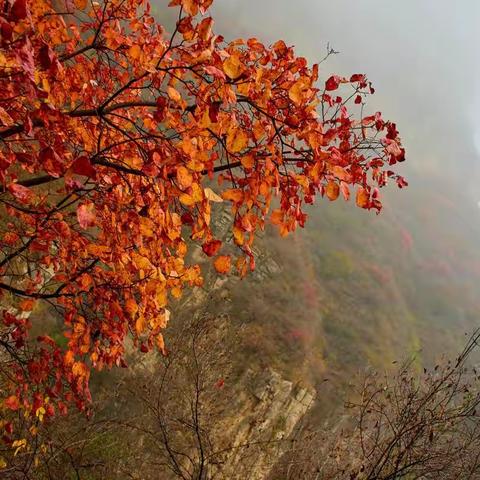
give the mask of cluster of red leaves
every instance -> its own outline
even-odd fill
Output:
[[[70,400],[69,389],[82,409],[82,398],[88,399],[88,369],[124,364],[125,338],[130,335],[141,350],[164,349],[162,331],[168,322],[168,297],[179,297],[185,287],[202,285],[200,266],[186,262],[187,237],[200,245],[221,275],[236,269],[241,276],[254,267],[252,246],[256,233],[270,218],[284,236],[306,221],[305,207],[319,194],[331,200],[354,193],[358,207],[381,210],[378,189],[392,179],[401,187],[406,184],[390,167],[405,158],[394,124],[384,121],[379,113],[363,117],[363,101],[373,90],[364,75],[334,76],[321,83],[318,64],[311,67],[281,40],[268,48],[255,39],[226,42],[212,31],[213,20],[205,13],[212,0],[173,0],[171,4],[180,8],[175,30],[170,34],[153,18],[146,0],[0,0],[0,198],[2,213],[0,237],[0,290],[6,303],[18,301],[16,316],[21,317],[25,301],[49,303],[62,317],[68,346],[65,352],[44,336],[33,359],[22,361],[15,335],[26,338],[26,327],[16,332],[11,313],[4,315],[1,345],[19,364],[4,406],[36,413],[41,406],[53,414],[52,402]],[[227,202],[231,205],[233,237],[241,255],[233,260],[211,230],[212,203]],[[346,109],[349,102],[359,111],[356,120]]]

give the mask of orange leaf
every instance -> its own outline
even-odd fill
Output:
[[[330,168],[331,171],[335,176],[337,178],[340,180],[347,182],[351,182],[352,178],[351,174],[348,172],[343,168],[337,165],[335,165]]]
[[[145,329],[145,319],[143,315],[140,315],[137,319],[135,323],[135,330],[137,335],[141,335]]]
[[[329,199],[329,200],[333,201],[337,199],[338,198],[340,189],[338,184],[333,181],[329,181],[325,189],[326,194]]]
[[[134,59],[139,59],[142,53],[142,49],[141,49],[140,45],[136,44],[132,46],[131,46],[128,53]]]
[[[217,272],[221,274],[226,274],[230,271],[231,265],[231,257],[229,256],[218,256],[214,262],[214,266]]]
[[[11,410],[18,410],[19,406],[20,408],[20,403],[18,397],[14,395],[12,395],[10,396],[4,400],[4,405]]]
[[[228,59],[224,61],[223,65],[223,69],[227,76],[234,80],[242,74],[245,69],[245,67],[242,63],[239,58],[237,54],[232,54]]]
[[[204,41],[206,41],[210,39],[212,35],[212,31],[213,19],[210,17],[203,19],[200,23],[197,28],[198,32],[198,36]]]
[[[35,300],[33,299],[26,299],[22,301],[21,301],[19,305],[21,310],[26,311],[32,311],[35,304]]]
[[[72,369],[72,373],[76,376],[83,378],[87,377],[87,374],[88,370],[86,366],[83,362],[78,361],[73,364]]]
[[[167,88],[167,93],[170,98],[171,99],[175,102],[180,102],[182,97],[181,98],[181,94],[174,88],[170,86],[168,87]]]
[[[346,201],[348,201],[350,197],[350,192],[348,184],[342,181],[340,185],[340,189],[343,196]]]
[[[281,225],[283,222],[284,214],[282,210],[274,210],[271,215],[271,222],[275,225]]]
[[[362,208],[368,208],[370,201],[370,196],[368,192],[365,188],[361,187],[357,192],[356,197],[356,205]]]
[[[76,8],[80,10],[84,10],[86,8],[88,0],[74,0],[75,6]]]
[[[181,189],[184,190],[191,186],[193,181],[193,178],[191,174],[187,168],[183,166],[179,166],[177,169],[176,176],[177,176],[177,180]]]
[[[73,364],[74,360],[74,355],[73,351],[69,350],[65,353],[64,358],[64,363],[65,365],[69,365]]]
[[[128,298],[125,303],[125,310],[127,311],[131,318],[134,318],[136,314],[138,311],[138,305],[134,299],[132,298]]]
[[[156,337],[156,342],[158,350],[164,355],[167,353],[165,347],[164,339],[162,334],[158,334]]]
[[[229,200],[236,203],[241,203],[244,199],[244,193],[242,190],[238,189],[229,189],[222,192],[222,196],[224,200]]]
[[[290,98],[297,106],[301,104],[305,99],[305,98],[309,92],[309,82],[305,79],[301,78],[291,87],[288,93]]]
[[[235,243],[238,245],[243,245],[245,240],[243,231],[238,227],[234,226],[233,228],[233,232]]]
[[[248,168],[249,169],[254,167],[255,163],[255,159],[253,155],[243,155],[241,159],[241,163],[244,168]]]

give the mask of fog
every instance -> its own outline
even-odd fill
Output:
[[[358,290],[355,297],[368,313],[362,321],[352,320],[356,312],[346,309],[332,324],[332,328],[347,321],[349,334],[372,324],[374,316],[383,308],[387,313],[377,322],[395,332],[413,329],[423,350],[445,353],[450,337],[462,342],[462,334],[478,326],[480,311],[480,142],[480,2],[476,0],[447,1],[443,0],[316,0],[218,0],[213,4],[217,33],[222,33],[226,39],[256,37],[268,45],[281,38],[295,47],[297,54],[315,63],[325,56],[328,44],[338,52],[321,64],[321,75],[325,80],[333,73],[348,76],[354,73],[365,73],[376,89],[376,94],[368,99],[367,111],[381,111],[386,119],[396,122],[406,150],[407,161],[396,169],[410,181],[407,189],[399,190],[392,186],[384,192],[385,208],[379,217],[360,211],[353,206],[331,205],[321,201],[311,212],[311,221],[306,230],[313,238],[311,245],[312,255],[335,258],[339,253],[359,263],[359,276],[370,267],[392,272],[390,286],[397,300],[380,297],[388,284],[379,288],[366,284]],[[342,282],[335,278],[329,291],[328,281],[320,274],[318,281],[325,298],[335,298],[335,309],[349,301],[349,294],[339,294]],[[384,342],[389,335],[382,336],[373,329],[371,336],[360,337],[367,343]],[[348,291],[354,291],[362,280],[354,277],[347,279]],[[360,300],[363,291],[377,302],[374,308]],[[400,305],[405,305],[407,313],[391,314]],[[408,318],[413,319],[414,327],[407,327]],[[332,336],[332,344],[338,345],[338,336]],[[329,323],[323,313],[322,325]]]
[[[455,2],[443,0],[404,0],[400,2],[389,0],[295,0],[221,0],[216,2],[217,28],[229,38],[254,36],[268,43],[280,38],[295,46],[297,54],[315,62],[324,57],[327,43],[339,53],[322,64],[325,79],[333,72],[339,74],[366,73],[376,88],[376,94],[368,101],[371,110],[381,110],[386,118],[397,121],[409,159],[403,171],[414,184],[432,181],[432,176],[442,183],[455,179],[455,185],[449,195],[454,195],[459,188],[470,193],[470,200],[475,203],[480,199],[480,191],[473,173],[477,174],[480,148],[480,122],[477,115],[480,110],[480,2],[476,0],[462,0]]]

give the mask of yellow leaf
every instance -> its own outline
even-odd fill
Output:
[[[44,414],[45,416],[46,411],[44,407],[39,407],[36,411],[36,415],[38,418],[41,423],[43,420]]]
[[[236,127],[230,127],[227,137],[227,147],[230,152],[235,153],[239,152],[245,148],[248,144],[248,136],[244,130],[240,128]]]
[[[194,198],[192,196],[185,193],[183,195],[182,193],[179,197],[180,202],[186,206],[192,206],[196,203]]]
[[[229,58],[224,61],[223,66],[224,71],[227,76],[234,80],[240,76],[243,72],[245,68],[239,58],[237,54],[232,54]]]
[[[3,469],[7,467],[7,464],[3,457],[0,457],[0,469]]]
[[[290,88],[289,93],[289,97],[296,105],[300,105],[304,101],[305,97],[309,90],[309,84],[305,79],[301,78]]]
[[[176,176],[177,176],[177,180],[181,189],[184,190],[191,186],[193,181],[193,178],[191,174],[187,168],[183,166],[179,166],[177,169]]]
[[[243,231],[239,228],[235,226],[233,228],[233,232],[235,243],[238,245],[243,245],[244,243],[244,235]]]
[[[177,103],[181,101],[181,94],[174,88],[170,86],[168,87],[167,88],[167,93],[170,98],[171,99]]]
[[[26,439],[22,439],[20,440],[15,440],[12,444],[12,448],[15,448],[14,456],[16,456],[21,448],[26,448],[27,442],[27,440]]]
[[[211,189],[207,187],[204,190],[205,199],[206,197],[209,201],[219,203],[223,202],[223,199],[218,195]]]
[[[330,171],[335,175],[335,177],[343,181],[347,182],[351,182],[352,178],[351,174],[348,172],[343,168],[337,165],[335,165],[330,167]]]

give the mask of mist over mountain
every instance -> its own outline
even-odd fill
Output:
[[[346,75],[358,72],[366,73],[376,89],[375,95],[369,99],[368,105],[371,110],[381,110],[385,117],[396,121],[401,132],[409,160],[405,166],[405,173],[410,176],[415,172],[425,172],[418,177],[411,177],[413,185],[420,184],[432,175],[451,181],[452,177],[467,186],[473,197],[478,196],[471,173],[478,173],[479,152],[477,147],[480,128],[477,116],[480,106],[480,88],[478,82],[480,63],[478,21],[480,17],[480,5],[473,0],[464,0],[455,4],[445,1],[425,1],[385,2],[378,0],[355,2],[344,0],[334,2],[303,0],[296,2],[266,0],[261,2],[232,0],[226,0],[215,5],[218,31],[227,32],[227,37],[256,36],[267,43],[280,38],[295,46],[297,54],[307,57],[312,62],[323,58],[328,44],[340,53],[329,58],[323,65],[325,79],[333,72]]]
[[[358,211],[353,205],[322,205],[321,200],[310,211],[311,218],[300,238],[308,238],[308,254],[336,263],[349,262],[380,276],[378,291],[371,285],[366,287],[379,303],[361,320],[345,319],[337,312],[337,322],[352,322],[354,330],[368,329],[368,321],[393,302],[388,296],[381,300],[377,294],[393,281],[397,304],[402,302],[406,309],[403,313],[385,312],[385,321],[396,325],[387,336],[411,329],[417,339],[414,347],[437,353],[453,339],[454,345],[462,341],[463,335],[477,324],[480,308],[477,298],[480,272],[480,212],[477,203],[480,198],[478,140],[480,125],[476,117],[480,104],[478,77],[480,71],[479,34],[480,5],[474,1],[463,1],[456,5],[445,1],[408,1],[399,3],[370,0],[359,2],[340,1],[334,2],[301,0],[297,2],[277,1],[226,0],[215,5],[216,29],[228,38],[255,36],[268,44],[281,37],[310,61],[318,61],[325,56],[328,44],[338,52],[320,65],[325,79],[333,72],[341,74],[366,73],[377,91],[368,99],[367,111],[381,110],[385,117],[396,122],[407,153],[407,160],[400,170],[409,180],[409,187],[401,192],[392,186],[384,190],[385,208],[379,216]],[[328,301],[343,306],[349,295],[336,287],[346,282],[347,290],[356,291],[357,277],[330,278],[320,268],[314,276],[320,292],[331,294]],[[384,342],[372,328],[371,337],[363,338],[367,343]],[[354,312],[345,311],[347,317]]]
[[[82,479],[82,480],[387,480],[392,478],[480,479],[480,1],[460,0],[0,0],[0,479]],[[232,41],[257,37],[266,46],[280,40],[295,47],[295,55],[280,42],[267,49],[257,42]],[[347,110],[335,90],[353,87]],[[320,61],[320,75],[306,66]],[[376,93],[373,95],[361,74],[366,74]]]

